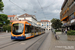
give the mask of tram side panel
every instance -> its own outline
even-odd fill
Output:
[[[34,27],[29,25],[25,25],[25,33],[26,39],[34,37]]]

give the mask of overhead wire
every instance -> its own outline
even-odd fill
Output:
[[[40,5],[41,8],[45,19],[46,19],[45,14],[43,8],[40,3],[39,0],[37,0],[39,5]]]
[[[19,6],[15,3],[10,0],[9,1],[14,4],[18,7],[24,11],[26,11],[24,9]]]

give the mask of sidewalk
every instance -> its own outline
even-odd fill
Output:
[[[6,32],[0,32],[0,34],[6,34]],[[10,33],[12,32],[7,32]]]
[[[75,41],[68,41],[67,39],[67,35],[66,34],[62,34],[58,35],[60,36],[60,39],[58,40],[56,40],[53,33],[50,34],[52,35],[50,48],[49,50],[75,50]]]

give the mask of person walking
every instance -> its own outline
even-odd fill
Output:
[[[62,28],[62,33],[63,35],[64,31]]]
[[[67,33],[67,28],[65,31],[66,35]]]

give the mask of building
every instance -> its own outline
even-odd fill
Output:
[[[24,14],[19,16],[18,19],[19,20],[28,20],[34,23],[37,23],[37,19],[36,19],[35,15],[30,15],[26,13]]]
[[[63,24],[62,27],[66,27],[68,29],[74,29],[75,31],[75,25],[74,27],[75,23],[75,0],[64,0],[64,2],[61,8],[60,16],[60,20],[61,20]]]
[[[39,21],[37,21],[37,25],[40,25],[41,27],[41,22]]]
[[[8,20],[14,20],[14,19],[16,15],[8,15]]]
[[[37,24],[42,26],[42,27],[46,29],[44,30],[50,30],[51,28],[51,22],[48,20],[42,20],[37,23]]]
[[[19,15],[16,15],[14,18],[14,20],[18,20]]]

